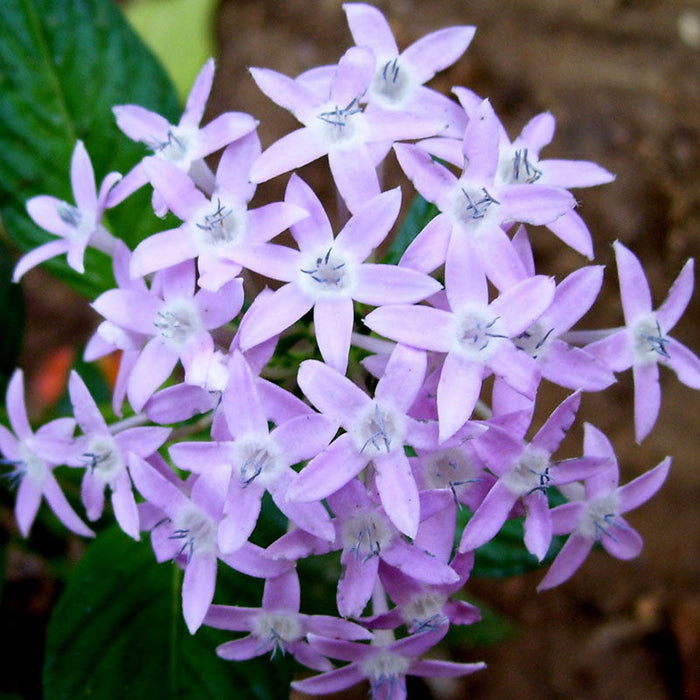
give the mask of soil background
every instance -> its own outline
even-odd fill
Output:
[[[455,23],[478,27],[470,48],[454,67],[437,77],[430,85],[448,92],[453,85],[463,85],[489,98],[513,138],[531,117],[548,109],[557,119],[556,135],[543,157],[593,160],[617,175],[613,184],[576,191],[579,210],[593,234],[597,263],[607,265],[604,290],[595,306],[595,327],[617,325],[622,321],[611,241],[619,239],[639,256],[650,280],[656,305],[662,301],[686,258],[700,254],[700,3],[677,0],[540,0],[504,2],[489,0],[388,0],[373,3],[386,13],[401,49],[427,33]],[[580,415],[607,433],[617,448],[624,482],[636,477],[670,454],[675,462],[661,493],[628,517],[647,543],[640,558],[623,563],[594,551],[572,580],[548,593],[535,593],[541,572],[507,580],[468,581],[467,591],[507,617],[516,632],[499,645],[457,650],[455,660],[485,660],[490,668],[464,680],[409,684],[409,698],[481,698],[700,699],[700,464],[698,458],[700,410],[698,395],[662,370],[663,405],[657,426],[640,447],[634,441],[631,410],[633,389],[629,371],[603,395],[585,395]],[[217,15],[218,71],[209,109],[210,117],[227,110],[248,111],[261,120],[260,133],[264,147],[297,125],[293,118],[259,92],[246,70],[250,66],[269,67],[293,76],[316,65],[336,62],[351,42],[340,0],[222,0]],[[17,646],[1,675],[0,690],[17,690],[14,660],[40,649],[55,591],[41,560],[18,556],[8,560],[8,579],[0,610],[3,639],[12,634]],[[97,322],[81,302],[38,270],[25,278],[24,290],[29,319],[21,364],[31,373],[55,347],[82,344]],[[560,278],[586,262],[545,230],[530,229],[539,271]],[[698,293],[672,335],[700,352],[700,299]],[[305,168],[302,175],[332,203],[324,163]],[[285,177],[261,189],[261,196],[282,196]],[[545,389],[542,408],[552,407],[563,395]],[[570,450],[580,449],[580,427]],[[4,511],[3,527],[12,527]],[[341,697],[365,697],[364,691]],[[31,687],[21,696],[34,697]]]

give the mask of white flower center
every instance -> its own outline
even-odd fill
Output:
[[[217,552],[217,526],[206,513],[194,504],[189,504],[178,516],[173,523],[173,534],[170,538],[184,541],[179,554],[186,554],[188,563],[195,551],[205,554]]]
[[[505,486],[514,494],[518,496],[524,496],[535,491],[546,493],[551,478],[549,474],[550,464],[550,454],[543,450],[530,446],[523,451],[516,465],[502,480]]]
[[[459,181],[453,190],[451,196],[452,204],[451,208],[453,221],[460,226],[473,230],[496,212],[501,203],[485,187],[471,183]]]
[[[70,236],[73,240],[80,241],[87,239],[93,234],[97,226],[96,218],[94,212],[86,212],[76,207],[65,202],[62,202],[57,205],[57,213],[61,220],[73,229]]]
[[[375,74],[371,87],[372,94],[384,107],[397,109],[403,106],[413,92],[413,82],[408,72],[399,62],[398,57],[382,62],[378,61],[378,68]]]
[[[467,489],[469,484],[479,481],[480,468],[472,462],[464,451],[455,447],[435,451],[422,458],[422,463],[427,489],[451,489],[456,496],[459,490]]]
[[[110,482],[113,479],[124,469],[124,463],[121,454],[114,441],[109,435],[101,435],[92,438],[86,450],[82,455],[85,459],[87,468],[91,469],[91,473],[97,476],[106,483]]]
[[[364,129],[364,120],[362,116],[362,108],[359,103],[359,98],[355,98],[343,107],[333,104],[327,104],[316,116],[316,120],[313,124],[314,128],[319,129],[322,138],[330,147],[345,146],[356,140],[362,140],[362,133]]]
[[[505,184],[530,184],[535,182],[542,177],[542,171],[538,166],[538,162],[537,157],[530,153],[528,148],[524,148],[507,149],[501,152],[498,169],[498,177],[499,181]]]
[[[231,206],[217,197],[214,201],[210,202],[196,218],[197,237],[199,242],[206,248],[214,248],[230,244],[241,238],[245,233],[247,221],[244,210]]]
[[[20,444],[20,459],[17,465],[17,472],[21,478],[26,478],[37,487],[42,486],[49,472],[49,468],[46,462],[28,449],[24,444]]]
[[[254,481],[266,486],[275,481],[286,466],[279,453],[277,446],[268,436],[258,436],[238,439],[234,444],[235,462],[240,486],[244,488]]]
[[[389,545],[395,534],[387,518],[378,511],[374,510],[358,514],[344,522],[341,529],[342,535],[343,548],[354,553],[356,558],[365,561],[379,554],[383,548]]]
[[[496,352],[503,340],[508,338],[501,327],[498,317],[491,316],[486,307],[482,309],[474,309],[467,311],[456,317],[455,338],[455,350],[467,359],[484,362]]]
[[[355,444],[359,451],[372,457],[388,454],[394,450],[403,449],[405,429],[403,416],[389,407],[381,406],[377,402],[372,402],[350,431]]]
[[[423,631],[434,628],[446,621],[443,608],[447,600],[446,596],[436,592],[429,591],[412,599],[412,600],[402,607],[402,616],[405,621],[413,631]]]
[[[157,329],[160,336],[165,340],[167,344],[175,349],[180,350],[199,334],[201,329],[201,323],[197,309],[192,299],[180,298],[171,302],[158,312],[154,325]]]
[[[399,683],[403,686],[403,678],[409,670],[411,664],[410,660],[402,656],[386,651],[381,651],[359,662],[359,669],[363,676],[369,680],[372,685],[373,692],[376,694],[380,686],[386,683],[391,685]]]
[[[579,524],[579,531],[581,535],[589,539],[601,539],[602,536],[609,536],[614,538],[614,533],[610,531],[616,526],[615,519],[618,513],[618,500],[616,494],[612,493],[587,504],[586,514]]]
[[[283,648],[287,644],[295,642],[301,639],[304,633],[298,614],[293,612],[275,611],[277,612],[263,612],[255,618],[253,632],[256,637],[270,644],[275,648]]]
[[[631,327],[633,353],[635,360],[635,364],[650,364],[656,362],[666,362],[670,357],[668,346],[669,338],[664,335],[657,319],[653,314],[648,314],[637,320]]]
[[[354,284],[353,264],[331,248],[327,250],[317,255],[309,256],[300,269],[299,283],[303,290],[313,298],[334,297],[350,297]]]
[[[194,133],[191,129],[187,129],[171,127],[167,133],[166,140],[153,143],[150,146],[155,155],[169,162],[176,164],[184,169],[189,169],[192,160],[191,153],[192,147],[194,140]]]
[[[535,323],[522,333],[513,339],[514,344],[518,349],[522,350],[535,359],[545,357],[548,349],[550,337],[554,329],[552,328],[547,329],[539,323]]]

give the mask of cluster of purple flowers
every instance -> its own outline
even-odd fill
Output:
[[[7,411],[14,434],[0,425],[0,450],[19,483],[15,514],[23,535],[28,533],[43,496],[66,527],[85,537],[93,534],[63,495],[53,472],[60,465],[83,469],[82,501],[91,522],[102,516],[107,486],[119,526],[134,539],[147,530],[158,561],[173,559],[184,568],[183,615],[192,634],[203,624],[247,634],[217,648],[224,659],[240,660],[270,652],[285,652],[321,674],[293,684],[310,695],[332,692],[368,679],[375,698],[405,698],[405,675],[456,676],[482,669],[482,663],[456,663],[421,658],[454,626],[478,621],[479,610],[454,596],[469,578],[476,549],[493,539],[509,517],[524,517],[524,545],[539,561],[544,559],[555,535],[569,535],[539,586],[543,590],[571,577],[596,542],[622,560],[639,554],[642,540],[622,516],[657,492],[669,471],[670,458],[621,487],[613,448],[602,432],[586,423],[582,457],[558,460],[554,456],[575,419],[583,393],[603,390],[615,381],[614,373],[634,368],[636,438],[641,442],[653,427],[659,410],[658,364],[669,366],[686,385],[700,389],[700,360],[669,334],[693,294],[693,266],[690,260],[656,312],[638,259],[622,243],[614,243],[626,326],[588,333],[570,330],[595,302],[603,280],[602,266],[585,265],[559,282],[537,273],[524,224],[542,225],[586,258],[593,257],[592,240],[569,189],[610,182],[612,175],[594,163],[540,158],[554,133],[552,115],[538,114],[511,142],[489,102],[460,86],[452,100],[424,84],[463,55],[475,31],[465,25],[432,32],[400,53],[385,17],[369,4],[343,5],[354,42],[336,65],[312,69],[294,79],[267,69],[250,69],[254,81],[271,100],[292,112],[302,126],[263,151],[251,115],[229,112],[200,127],[213,78],[213,60],[203,66],[178,125],[135,105],[113,109],[120,129],[151,152],[124,177],[111,173],[97,189],[89,156],[78,142],[70,171],[75,205],[42,195],[27,202],[30,217],[58,238],[21,258],[14,278],[50,257],[66,252],[69,265],[82,272],[86,245],[111,254],[117,286],[98,297],[92,306],[104,319],[85,350],[88,361],[120,349],[122,353],[112,406],[120,417],[127,401],[130,416],[109,426],[77,372],[70,376],[69,391],[75,418],[55,419],[34,432],[26,416],[22,373],[18,370],[8,386]],[[375,262],[402,208],[401,188],[382,190],[382,163],[392,150],[415,189],[439,211],[407,248],[397,266]],[[102,214],[148,183],[157,215],[170,211],[183,223],[144,240],[132,251],[102,226]],[[335,228],[316,194],[297,173],[290,174],[283,201],[250,208],[256,185],[325,156],[346,213]],[[336,617],[300,613],[299,559],[336,552],[341,562]],[[212,605],[218,560],[248,575],[266,579],[261,608]],[[251,542],[266,492],[289,522],[287,533],[262,547]],[[538,389],[543,379],[572,391],[528,440]],[[312,310],[313,330],[293,355],[275,353],[278,339]],[[258,293],[246,270],[276,282]],[[567,502],[550,508],[549,489],[555,488]],[[460,508],[474,513],[465,528],[457,529]],[[203,159],[223,148],[215,173]],[[270,241],[289,229],[294,245]]]

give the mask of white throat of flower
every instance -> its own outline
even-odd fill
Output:
[[[655,362],[665,363],[670,359],[670,355],[668,346],[670,341],[664,334],[657,318],[652,312],[639,318],[629,327],[632,338],[632,348],[635,364],[642,365],[651,364]]]
[[[302,290],[313,299],[340,297],[350,297],[355,286],[355,267],[354,263],[331,246],[325,250],[309,256],[304,260],[299,270],[298,282]]]
[[[244,437],[235,441],[233,448],[234,454],[234,468],[237,472],[238,483],[241,488],[245,488],[254,482],[262,486],[267,487],[277,479],[286,466],[280,455],[278,447],[268,435]]]
[[[389,545],[395,533],[386,517],[378,510],[374,509],[363,512],[349,519],[343,523],[341,528],[343,548],[354,553],[356,559],[364,562],[375,556],[379,555],[383,548]]]
[[[205,249],[214,249],[231,244],[240,242],[246,231],[247,218],[246,210],[227,201],[218,196],[214,196],[194,218],[196,238],[199,244]]]
[[[191,342],[201,331],[202,325],[197,308],[193,300],[188,298],[179,298],[165,304],[157,314],[154,324],[158,333],[169,346],[179,351]]]
[[[549,472],[551,466],[550,455],[547,451],[528,445],[519,458],[516,466],[501,479],[503,483],[515,496],[524,496],[536,492],[546,495],[546,491],[549,486],[551,479]]]
[[[374,400],[363,413],[357,419],[350,432],[356,448],[362,453],[370,457],[380,457],[396,450],[403,450],[405,430],[405,416],[388,405],[381,405]]]
[[[109,434],[105,434],[92,437],[82,455],[85,461],[85,465],[89,469],[91,474],[106,483],[110,482],[124,470],[124,463],[120,452],[115,442]]]

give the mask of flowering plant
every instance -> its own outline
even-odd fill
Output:
[[[425,86],[435,74],[460,59],[474,36],[474,27],[458,26],[428,34],[401,52],[383,14],[364,2],[343,5],[354,44],[335,65],[313,69],[293,78],[265,68],[250,69],[259,90],[297,119],[302,126],[263,150],[253,116],[231,111],[201,125],[216,69],[211,59],[201,70],[179,118],[169,102],[160,112],[132,102],[113,106],[115,124],[139,155],[97,181],[84,140],[72,143],[69,198],[37,193],[26,201],[26,213],[7,216],[8,229],[22,245],[35,224],[49,234],[17,261],[14,281],[38,264],[65,254],[68,268],[92,281],[82,283],[102,320],[84,351],[88,362],[118,352],[119,365],[109,407],[100,407],[77,370],[69,375],[70,412],[33,430],[26,413],[23,372],[16,370],[7,385],[8,428],[0,425],[0,451],[17,488],[15,515],[21,534],[28,536],[44,498],[66,529],[88,538],[103,514],[108,491],[118,528],[136,542],[147,532],[157,562],[174,561],[178,601],[189,635],[211,628],[229,632],[215,652],[224,660],[243,661],[264,655],[295,660],[301,669],[291,687],[313,696],[333,692],[366,680],[373,698],[405,698],[407,676],[459,676],[481,670],[484,663],[443,661],[424,656],[454,627],[476,623],[480,610],[459,597],[482,551],[509,522],[522,523],[523,562],[550,565],[538,588],[547,590],[571,577],[597,542],[621,560],[638,556],[643,542],[622,515],[651,498],[669,474],[670,458],[621,487],[614,448],[601,430],[586,422],[581,457],[555,458],[586,395],[614,384],[615,374],[633,368],[635,433],[640,443],[654,427],[660,404],[658,365],[667,365],[686,385],[700,389],[700,359],[669,334],[693,295],[693,262],[689,261],[656,312],[640,262],[622,242],[614,243],[625,325],[617,329],[571,330],[595,302],[603,280],[603,267],[588,263],[559,281],[537,270],[526,226],[542,226],[590,261],[593,242],[569,189],[608,183],[614,176],[593,162],[541,158],[555,131],[552,114],[539,114],[511,141],[490,102],[464,87],[454,87],[454,100]],[[97,666],[78,680],[66,673],[66,659],[97,639],[75,622],[55,631],[64,649],[47,664],[47,687],[57,694],[80,683],[104,695],[111,676]],[[104,589],[104,603],[134,572],[113,553],[136,551],[112,530],[95,559],[112,585]],[[297,170],[326,157],[340,205],[335,216]],[[271,698],[293,669],[278,663],[275,681],[245,677],[247,691]],[[259,183],[284,175],[285,199],[251,207]],[[539,418],[538,388],[545,382],[564,388],[565,396],[548,417]],[[315,610],[309,602],[321,570],[334,591],[333,610]],[[383,163],[393,156],[416,191],[384,181]],[[58,470],[81,474],[79,505],[63,494]],[[140,546],[133,559],[147,582],[151,565]],[[112,663],[124,663],[124,651],[109,649]],[[220,152],[215,171],[207,159]]]

